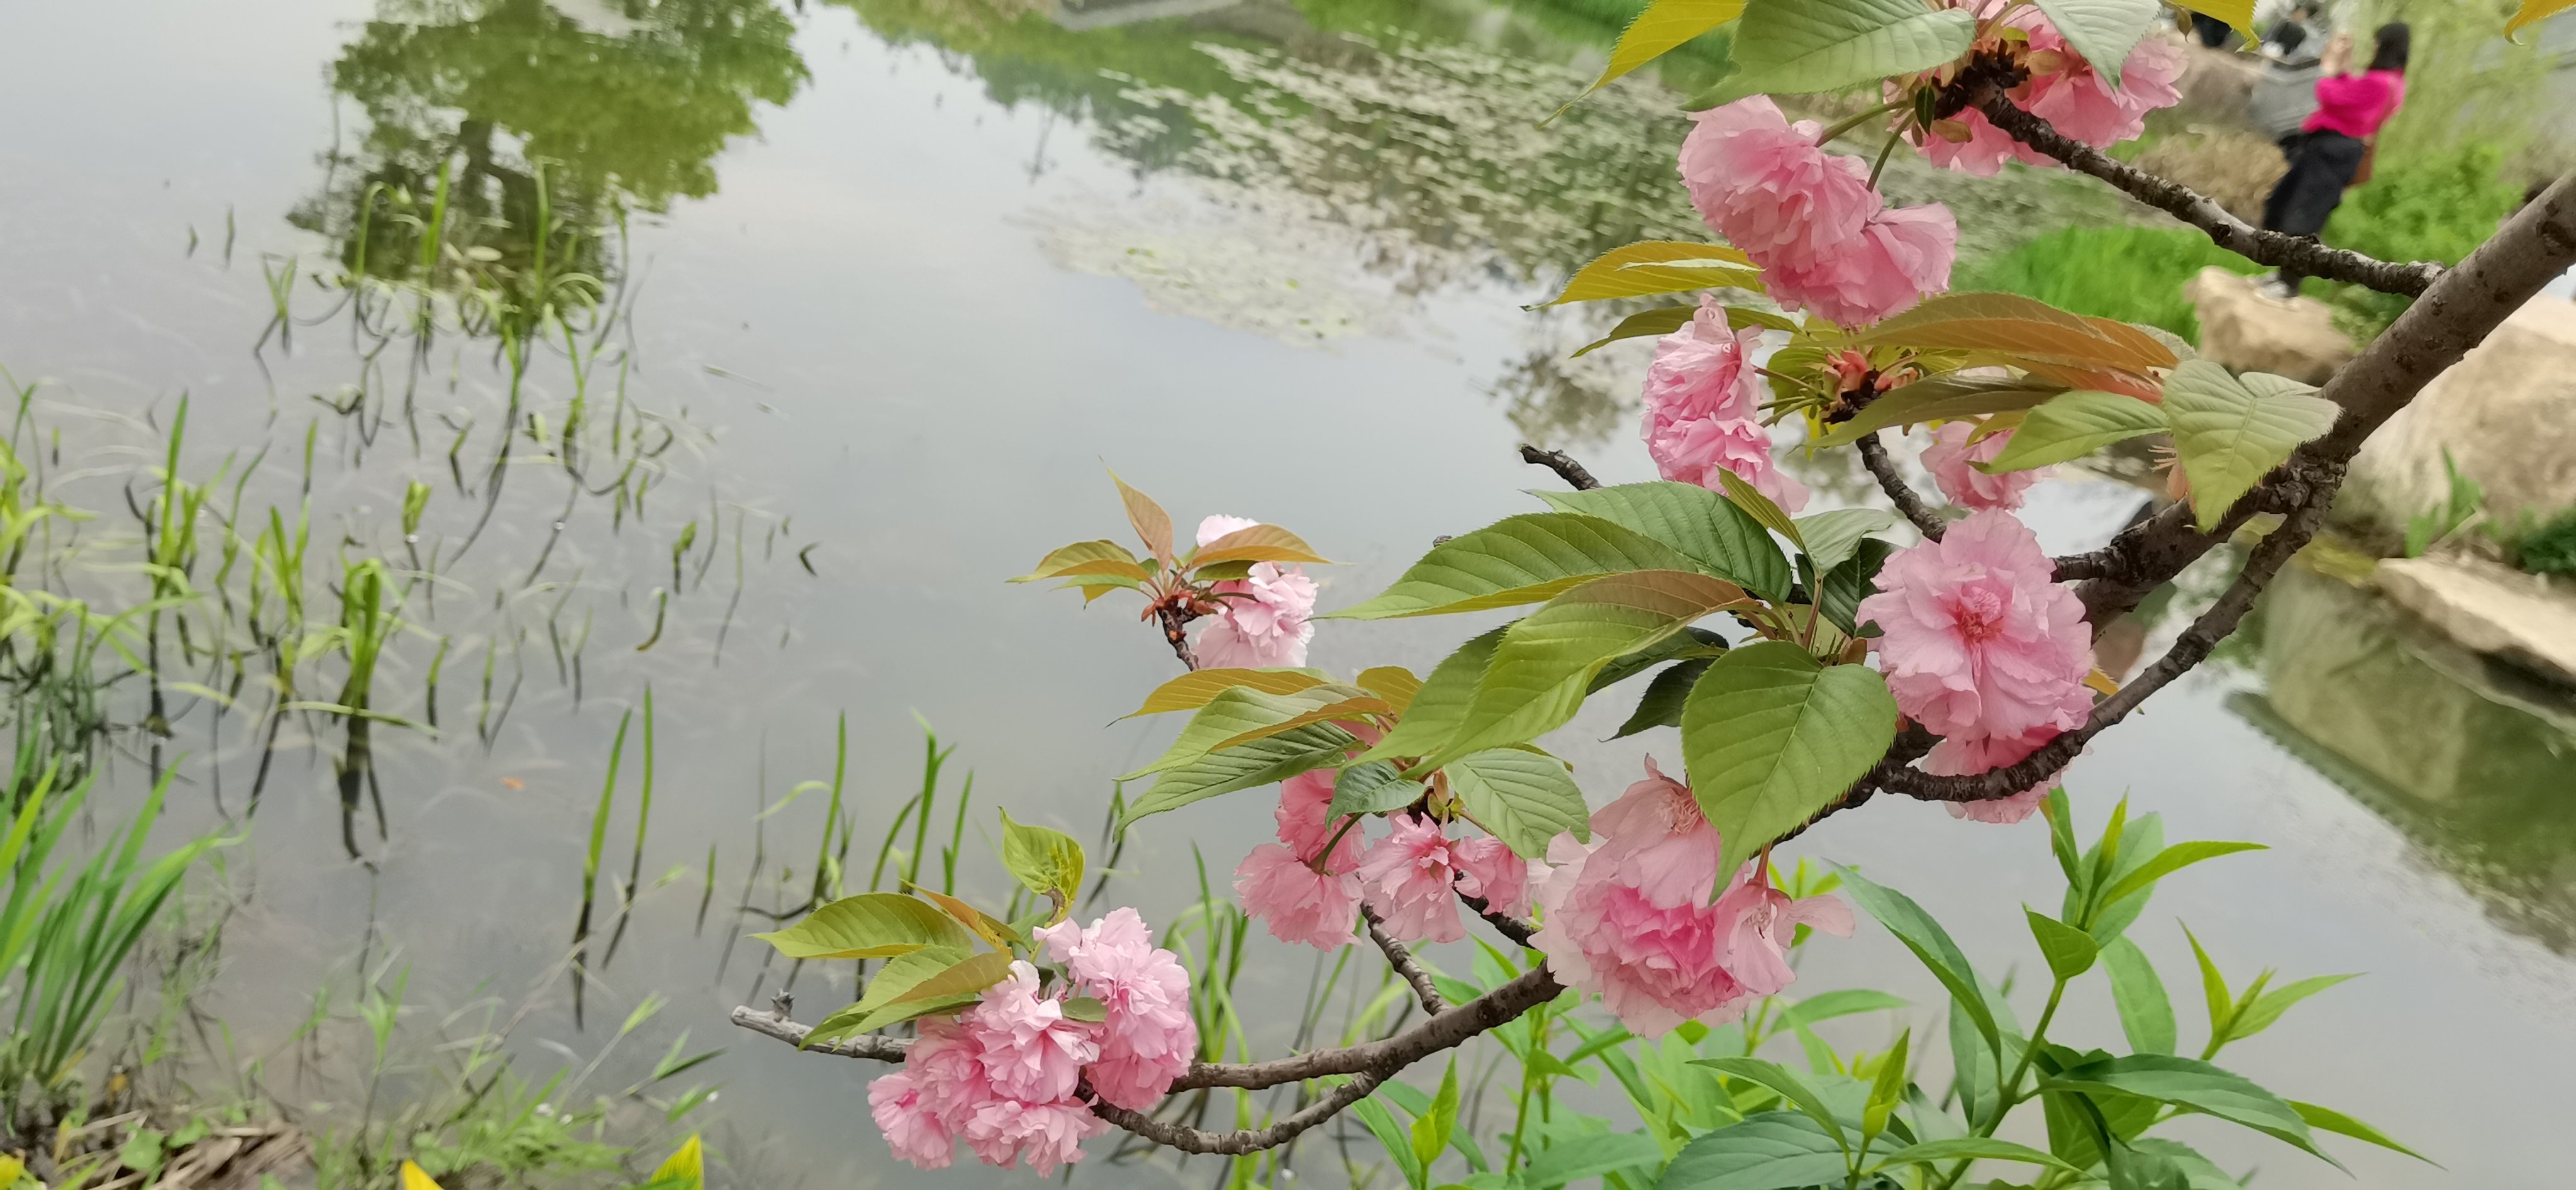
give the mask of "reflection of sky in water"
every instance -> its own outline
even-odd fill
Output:
[[[601,626],[580,706],[537,647],[511,725],[495,739],[385,737],[389,833],[374,875],[341,859],[327,754],[288,751],[241,865],[256,878],[218,1005],[247,1036],[276,1036],[375,919],[431,1003],[462,1003],[481,982],[515,1003],[557,960],[578,896],[580,845],[616,714],[653,681],[663,722],[650,875],[720,848],[718,910],[699,937],[692,882],[651,895],[599,992],[611,1018],[650,987],[675,998],[640,1053],[679,1031],[722,1044],[737,1153],[771,1129],[788,1140],[762,1159],[827,1185],[1022,1183],[978,1169],[895,1177],[858,1117],[860,1070],[727,1036],[721,1013],[750,994],[751,948],[717,984],[718,921],[750,862],[753,810],[828,768],[834,715],[848,711],[861,838],[878,830],[917,776],[916,710],[977,770],[977,801],[1090,835],[1115,774],[1171,727],[1106,723],[1172,667],[1126,610],[999,584],[1053,544],[1113,531],[1104,461],[1190,519],[1216,510],[1284,521],[1348,565],[1326,571],[1329,606],[1387,583],[1433,537],[1536,506],[1515,490],[1554,482],[1515,460],[1509,410],[1568,439],[1609,483],[1650,477],[1625,411],[1647,348],[1631,343],[1567,363],[1602,312],[1521,313],[1558,270],[1615,241],[1690,230],[1664,149],[1620,122],[1677,127],[1650,91],[1626,88],[1543,131],[1529,125],[1570,91],[1513,16],[1462,22],[1441,37],[1315,32],[1284,6],[1249,6],[1081,35],[1004,9],[862,5],[808,13],[794,40],[810,78],[708,163],[713,191],[632,220],[634,392],[708,432],[645,519],[614,534],[586,507],[556,565],[581,571]],[[361,144],[355,105],[330,106],[320,70],[364,35],[362,3],[217,13],[175,4],[108,22],[76,10],[16,9],[0,20],[0,103],[29,114],[0,145],[0,364],[67,383],[52,399],[123,416],[192,392],[192,459],[300,442],[312,393],[336,393],[358,374],[345,325],[304,326],[266,379],[247,351],[268,318],[260,254],[327,251],[286,219],[319,190],[326,148]],[[2572,1059],[2564,962],[2493,916],[2395,829],[2225,707],[2249,676],[2212,670],[2163,695],[2075,768],[2080,812],[2097,823],[2121,788],[2170,817],[2172,836],[2259,838],[2275,851],[2213,865],[2161,895],[2138,929],[2191,1017],[2183,916],[2232,970],[2366,971],[2230,1058],[2255,1077],[2378,1122],[2446,1162],[2439,1172],[2356,1153],[2363,1185],[2523,1185],[2554,1164],[2551,1063]],[[2013,902],[2046,903],[2052,874],[2039,833],[1956,823],[1933,807],[1890,803],[1827,823],[1803,847],[1915,892],[1996,970],[2027,944]],[[710,663],[728,580],[691,591],[663,645],[638,654],[675,527],[714,500],[790,519],[820,577],[754,548],[738,637]],[[1136,901],[1163,922],[1191,896],[1191,842],[1221,869],[1267,832],[1242,799],[1183,811],[1130,847]],[[377,543],[406,478],[444,476],[441,450],[386,444],[317,487],[317,519]],[[550,533],[562,485],[527,471],[465,579],[482,594],[515,583]],[[1324,626],[1316,663],[1429,665],[1481,621]],[[2029,519],[2054,549],[2094,545],[2130,511],[2128,489],[2069,481],[2043,487]],[[1676,754],[1669,731],[1600,746],[1625,707],[1604,706],[1561,734],[1596,800],[1625,785],[1643,751]],[[1936,991],[1881,934],[1811,953],[1809,988],[1884,980],[1928,1003]],[[487,419],[498,398],[487,344],[437,357],[436,409]],[[2210,1130],[2213,1152],[2272,1186],[2344,1185],[2341,1174]],[[1295,1009],[1308,958],[1266,947],[1242,989],[1257,1018]],[[770,860],[808,850],[821,810],[810,796],[767,823]],[[553,988],[522,1038],[588,1049]],[[145,434],[93,425],[94,457],[131,465]],[[2058,188],[2024,180],[2003,202],[2027,223]],[[2115,1032],[2105,997],[2070,1008],[2078,1035]],[[512,621],[461,601],[441,614],[486,635]],[[1353,132],[1390,112],[1407,131],[1382,146]],[[970,861],[970,891],[999,896],[998,873]],[[1847,473],[1812,477],[1830,497],[1861,494]],[[216,249],[229,210],[240,240],[228,269]],[[800,1009],[811,1018],[831,997],[808,977]],[[90,481],[82,501],[112,507],[111,483]],[[1211,135],[1168,137],[1179,110]],[[559,402],[567,381],[548,363],[538,381]],[[1322,120],[1298,104],[1356,103]],[[2426,1082],[2483,1092],[2425,1097]]]

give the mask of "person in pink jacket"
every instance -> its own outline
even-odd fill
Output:
[[[2404,23],[2389,23],[2375,31],[2375,54],[2366,73],[2348,74],[2353,44],[2348,34],[2337,34],[2324,53],[2323,74],[2316,83],[2317,108],[2288,147],[2290,166],[2267,199],[2263,223],[2266,229],[2310,238],[2320,233],[2365,162],[2371,139],[2403,103],[2411,31]],[[2296,296],[2306,277],[2285,267],[2279,274],[2273,293],[2281,298]]]

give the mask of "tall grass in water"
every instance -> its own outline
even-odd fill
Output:
[[[87,778],[65,791],[56,786],[61,766],[50,761],[29,778],[0,846],[0,870],[8,880],[8,896],[0,905],[0,989],[13,1004],[10,1035],[0,1047],[0,1106],[12,1131],[23,1135],[38,1114],[52,1115],[77,1102],[77,1072],[124,985],[125,963],[165,905],[178,893],[190,865],[220,841],[207,835],[148,861],[142,854],[172,778],[165,772],[127,825],[109,830],[86,863],[54,854],[91,790]]]

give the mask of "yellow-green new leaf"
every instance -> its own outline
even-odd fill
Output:
[[[1939,66],[1965,55],[1974,39],[1977,21],[1969,11],[1931,8],[1915,0],[1750,0],[1739,22],[1730,52],[1740,71],[1688,101],[1693,109],[1714,106],[1750,95],[1827,92]]]
[[[971,957],[969,950],[942,947],[925,949],[890,959],[869,979],[859,1000],[824,1017],[799,1045],[807,1049],[858,1035],[911,1016],[904,1009],[893,1007],[896,1000],[927,981]]]
[[[1131,823],[1143,817],[1230,792],[1275,783],[1311,769],[1338,765],[1348,751],[1360,745],[1356,736],[1330,723],[1315,723],[1220,752],[1212,752],[1179,767],[1161,773],[1146,794],[1126,804],[1122,822]]]
[[[1130,717],[1201,708],[1228,689],[1244,687],[1270,694],[1288,694],[1322,685],[1328,680],[1321,671],[1310,669],[1271,669],[1213,668],[1190,671],[1172,679],[1153,691]]]
[[[1746,0],[1656,0],[1631,22],[1620,36],[1601,75],[1583,92],[1587,97],[1618,78],[1741,15]]]
[[[1124,547],[1106,539],[1071,544],[1050,552],[1031,573],[1007,580],[1015,584],[1052,578],[1111,578],[1141,582],[1150,577],[1150,572]]]
[[[1281,694],[1273,694],[1242,684],[1220,692],[1201,707],[1162,756],[1150,764],[1118,778],[1123,781],[1178,768],[1206,756],[1333,717],[1356,718],[1362,713],[1385,713],[1389,706],[1365,690],[1329,682]],[[1330,713],[1345,706],[1351,709],[1339,714]]]
[[[1376,694],[1393,708],[1393,713],[1400,715],[1406,712],[1424,683],[1407,669],[1389,666],[1365,669],[1355,678],[1355,684]]]
[[[2253,24],[2256,0],[2174,0],[2175,7],[2217,18],[2242,33],[2250,40],[2257,36]],[[2546,3],[2550,0],[2526,0],[2526,12],[2535,4]],[[2508,35],[2512,33],[2513,26],[2509,24],[2507,28]],[[2563,8],[2565,0],[2560,0],[2559,6]]]
[[[1372,619],[1456,613],[1541,602],[1600,575],[1642,570],[1694,569],[1692,560],[1670,546],[1598,517],[1566,513],[1520,514],[1437,545],[1379,596],[1322,618]]]
[[[843,959],[896,957],[929,947],[973,948],[973,937],[962,925],[937,908],[913,898],[893,893],[866,893],[830,902],[787,929],[753,935],[792,959]]]
[[[1920,350],[1985,352],[2002,357],[2140,374],[2177,365],[2175,355],[2158,341],[2114,320],[2086,318],[2019,295],[1992,293],[1960,293],[1933,297],[1852,337],[1846,345],[1908,347]]]
[[[1579,358],[1611,343],[1631,338],[1668,335],[1691,323],[1698,309],[1697,305],[1675,305],[1647,310],[1627,317],[1613,327],[1609,333],[1576,350],[1570,358]]]
[[[2032,409],[2067,390],[2063,386],[2035,378],[1996,379],[1941,375],[1901,386],[1885,393],[1815,442],[1819,449],[1849,444],[1871,433],[1889,428]]]
[[[1881,674],[1861,665],[1823,666],[1793,643],[1761,640],[1735,649],[1715,661],[1695,685],[1684,707],[1681,729],[1685,761],[1693,793],[1724,844],[1721,872],[1733,872],[1759,851],[1839,798],[1884,755],[1895,734],[1899,713]]]
[[[1009,976],[1013,956],[1005,952],[987,952],[972,956],[917,984],[893,998],[889,1006],[899,1006],[977,993]]]
[[[1760,271],[1743,252],[1730,247],[1680,241],[1644,241],[1608,251],[1580,268],[1557,296],[1540,306],[1718,288],[1761,289]]]
[[[1438,751],[1454,736],[1463,722],[1508,626],[1496,628],[1471,639],[1438,664],[1414,696],[1396,727],[1360,758],[1365,760],[1428,755]]]
[[[1600,517],[1679,550],[1700,569],[1776,601],[1785,599],[1792,580],[1788,561],[1762,524],[1724,496],[1694,484],[1658,481],[1564,492],[1542,491],[1534,493],[1560,511]]]
[[[1466,816],[1524,858],[1543,858],[1550,839],[1569,831],[1579,840],[1588,840],[1588,806],[1562,760],[1513,747],[1473,753],[1455,760],[1441,769]]]
[[[1014,822],[1005,810],[1000,814],[1003,829],[1002,854],[1005,868],[1031,892],[1041,896],[1058,896],[1068,905],[1079,893],[1086,866],[1085,850],[1070,836],[1054,829]]]
[[[655,1171],[648,1182],[648,1190],[704,1190],[703,1148],[700,1135],[693,1133]]]
[[[2176,367],[2165,385],[2165,408],[2172,425],[2176,452],[2190,485],[2193,506],[2201,532],[2211,532],[2235,502],[2305,442],[2324,434],[2332,425],[2340,407],[2316,394],[2315,388],[2281,377],[2256,372],[2233,377],[2221,365],[2195,360]]]
[[[2521,30],[2575,6],[2576,0],[2523,0],[2521,6],[2505,27],[2505,35],[2519,44]]]
[[[1309,563],[1329,564],[1329,560],[1317,554],[1296,534],[1274,525],[1256,524],[1222,536],[1200,549],[1191,559],[1193,566],[1200,567],[1232,562]]]
[[[1975,466],[1991,475],[2030,469],[2078,459],[2119,441],[2167,430],[2167,410],[2133,397],[2095,390],[2074,390],[2055,397],[2027,413],[2002,451],[1993,459]]]

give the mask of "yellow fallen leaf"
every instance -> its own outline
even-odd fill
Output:
[[[2117,694],[2121,688],[2119,682],[2101,669],[2095,667],[2085,680],[2085,685],[2101,694],[2108,696]]]
[[[405,1160],[399,1170],[403,1190],[444,1190],[437,1182],[412,1160]]]
[[[693,1133],[655,1172],[650,1181],[652,1185],[683,1187],[689,1190],[703,1190],[703,1155],[700,1135]]]

